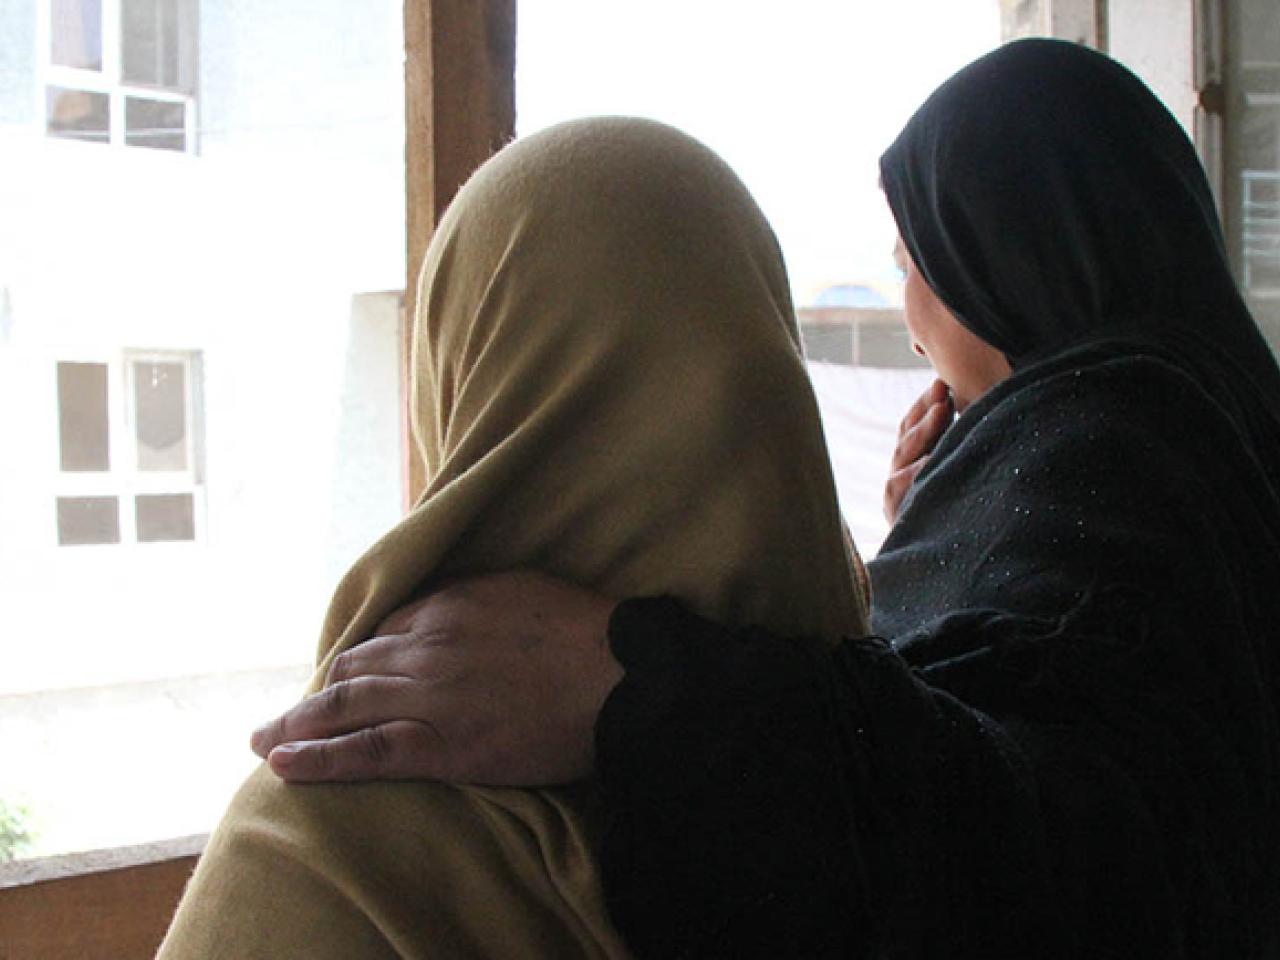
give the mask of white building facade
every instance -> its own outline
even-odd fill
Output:
[[[382,0],[0,0],[0,518],[0,801],[28,806],[44,852],[206,830],[240,768],[249,768],[248,727],[297,694],[328,594],[351,559],[398,518],[403,503],[399,291],[404,287],[403,60],[399,4]],[[145,837],[100,830],[63,813],[87,791],[121,814],[154,795]],[[152,787],[159,755],[176,793]],[[119,741],[151,737],[156,750],[123,750]]]

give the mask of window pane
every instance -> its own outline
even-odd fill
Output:
[[[122,0],[121,13],[122,75],[126,83],[144,84],[176,89],[180,87],[180,52],[179,13],[177,0]]]
[[[1245,169],[1241,174],[1243,189],[1243,261],[1245,288],[1255,297],[1280,296],[1280,171],[1256,170]]]
[[[46,88],[47,120],[46,128],[49,135],[71,139],[105,143],[109,142],[109,100],[106,94],[92,91],[76,90],[50,86]]]
[[[185,370],[183,364],[171,362],[133,362],[132,370],[137,448],[137,468],[142,471],[181,471],[189,468],[186,410]]]
[[[58,497],[57,501],[58,545],[110,544],[120,541],[118,501],[116,497]]]
[[[141,542],[191,541],[195,539],[194,516],[194,499],[192,494],[139,495],[135,499],[137,540]]]
[[[51,11],[51,60],[55,65],[100,71],[102,67],[102,17],[101,0],[52,0]]]
[[[108,391],[106,365],[94,363],[57,363],[59,416],[60,468],[64,471],[105,471],[109,469]]]
[[[142,146],[179,151],[186,150],[185,115],[185,103],[152,100],[128,96],[126,100],[126,120],[125,143],[131,146]]]
[[[1280,7],[1272,0],[1243,0],[1226,8],[1228,35],[1227,53],[1229,100],[1226,121],[1226,187],[1227,221],[1232,230],[1232,241],[1241,283],[1252,311],[1275,348],[1280,350]]]

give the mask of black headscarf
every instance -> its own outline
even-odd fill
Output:
[[[881,159],[882,182],[905,245],[932,289],[965,327],[1003,352],[1016,370],[1068,349],[1120,337],[1176,355],[1242,421],[1262,447],[1280,436],[1280,373],[1232,278],[1212,194],[1193,147],[1180,126],[1140,80],[1116,62],[1083,46],[1038,37],[1010,43],[959,71],[925,102]]]
[[[876,563],[874,627],[899,637],[948,612],[977,607],[1006,608],[1047,617],[1060,617],[1101,574],[1093,552],[1104,545],[1116,563],[1128,562],[1112,548],[1120,531],[1144,521],[1159,497],[1133,498],[1151,485],[1187,489],[1189,475],[1205,484],[1232,463],[1212,506],[1245,517],[1262,555],[1280,543],[1280,371],[1233,281],[1209,187],[1186,133],[1136,76],[1099,52],[1066,42],[1037,38],[1012,42],[959,71],[927,99],[881,159],[882,184],[907,249],[930,286],[959,322],[1010,358],[1013,374],[969,407],[946,435],[919,476]],[[993,595],[990,574],[997,562],[1030,586]],[[1156,454],[1133,461],[1133,446],[1145,447],[1167,439],[1167,476],[1160,476]],[[1145,589],[1178,591],[1174,575]],[[1256,576],[1275,571],[1276,558],[1267,556]],[[1031,483],[1038,489],[1025,503],[1015,496]],[[1163,393],[1175,394],[1176,402],[1155,405]]]

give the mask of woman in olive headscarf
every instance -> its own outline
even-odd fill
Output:
[[[671,128],[640,120],[604,119],[566,124],[517,142],[485,165],[458,194],[433,238],[422,272],[413,345],[414,429],[429,474],[426,490],[412,512],[358,562],[340,585],[327,616],[314,687],[341,669],[386,616],[426,586],[452,577],[526,565],[618,595],[667,591],[716,620],[830,638],[866,629],[857,558],[843,532],[814,399],[804,369],[783,264],[772,232],[741,183],[713,153]],[[289,787],[262,769],[243,786],[210,842],[160,954],[171,958],[594,957],[626,954],[599,898],[590,789],[500,790],[419,783]],[[372,708],[398,707],[407,687],[374,688]],[[331,685],[357,706],[370,686]]]
[[[895,473],[912,481],[904,499],[889,485],[896,524],[872,567],[874,627],[891,641],[854,638],[834,649],[713,623],[668,600],[627,600],[612,610],[610,646],[625,672],[595,722],[595,763],[605,799],[601,867],[611,917],[639,955],[770,956],[1253,958],[1280,956],[1280,758],[1276,649],[1280,636],[1280,373],[1233,283],[1210,191],[1189,140],[1138,79],[1106,57],[1073,44],[1031,39],[1008,45],[962,70],[927,101],[882,158],[882,179],[907,259],[907,327],[944,382],[910,415]],[[589,683],[590,662],[564,658],[558,675]],[[459,621],[481,630],[490,614],[476,606]],[[510,725],[536,731],[541,720],[511,712]],[[433,622],[430,599],[417,615]]]

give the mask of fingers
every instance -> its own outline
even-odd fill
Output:
[[[272,749],[266,758],[269,766],[276,775],[289,782],[357,781],[416,778],[452,779],[451,756],[447,743],[434,725],[424,720],[396,720],[327,739],[308,740],[286,743]]]
[[[931,447],[932,432],[930,428],[931,422],[940,406],[934,404],[921,420],[900,436],[891,460],[891,471],[896,472],[917,461],[928,452]]]
[[[383,622],[385,628],[404,632],[375,637],[335,657],[327,669],[325,691],[308,698],[255,733],[251,745],[277,776],[296,782],[406,778],[531,785],[565,781],[587,775],[591,767],[592,723],[609,691],[621,680],[622,669],[607,647],[607,624],[615,603],[608,598],[542,575],[518,571],[444,585],[410,602]]]
[[[931,385],[929,389],[920,395],[912,404],[900,422],[898,429],[898,433],[900,437],[913,428],[920,420],[935,401],[932,397],[934,385]]]
[[[400,718],[418,718],[424,708],[422,684],[409,678],[373,676],[338,682],[306,698],[277,718],[262,726],[252,734],[250,744],[255,754],[265,758],[276,746],[290,742],[335,737]]]
[[[931,404],[916,422],[900,434],[898,443],[891,459],[890,472],[896,472],[928,455],[935,447],[951,422],[953,411],[949,397]]]
[[[950,403],[950,393],[945,383],[939,379],[935,379],[930,385],[914,402],[900,422],[898,431],[900,436],[916,425],[936,403]]]
[[[926,461],[922,458],[900,470],[892,472],[886,484],[883,508],[885,518],[891,527],[895,522],[902,502],[908,490]]]
[[[932,452],[950,424],[953,414],[949,397],[931,405],[925,415],[911,432],[914,455],[909,458],[913,462]]]
[[[883,505],[884,515],[891,526],[895,522],[902,501],[911,485],[952,421],[955,411],[950,395],[942,381],[936,379],[929,389],[917,400],[900,426],[899,439],[891,459],[889,476],[886,482]]]
[[[422,663],[424,650],[431,644],[431,638],[424,634],[391,634],[376,636],[345,651],[334,658],[327,671],[325,682],[326,686],[366,676],[379,676],[394,677],[415,676]]]

